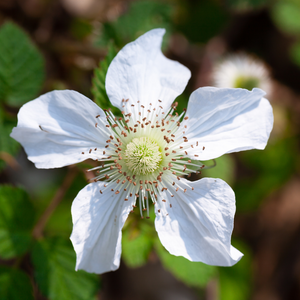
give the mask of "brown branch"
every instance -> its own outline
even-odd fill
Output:
[[[62,200],[67,190],[68,190],[76,176],[78,172],[77,168],[71,167],[70,167],[66,176],[61,186],[60,187],[57,191],[49,205],[44,212],[36,224],[34,228],[32,233],[33,237],[37,239],[42,237],[44,228],[46,224],[50,217],[57,207]]]

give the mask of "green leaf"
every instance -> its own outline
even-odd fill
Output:
[[[26,102],[34,98],[41,89],[44,79],[44,61],[42,56],[30,40],[30,39],[25,32],[12,22],[6,22],[0,29],[0,102],[5,102],[12,106],[20,106]]]
[[[93,29],[93,27],[91,23],[91,21],[85,19],[77,18],[76,19],[72,19],[72,22],[70,27],[70,31],[75,38],[81,40],[82,40],[92,33]]]
[[[150,30],[156,28],[166,28],[168,36],[171,30],[171,16],[174,10],[172,4],[164,3],[157,1],[134,1],[130,3],[128,11],[114,22],[104,24],[102,30],[102,34],[96,44],[100,46],[107,45],[107,43],[113,39],[116,45],[121,48],[127,43],[133,41],[141,35]],[[163,41],[165,43],[168,38]]]
[[[188,40],[194,43],[207,43],[211,39],[221,33],[227,25],[230,17],[228,12],[224,10],[222,1],[203,0],[199,1],[182,1],[182,6],[180,10],[180,18],[177,18],[177,27],[184,35]],[[183,9],[183,5],[185,6]]]
[[[249,10],[260,9],[264,6],[265,6],[271,2],[270,0],[227,0],[226,3],[229,7],[230,8],[237,11],[245,11]]]
[[[94,299],[99,286],[98,277],[94,274],[90,274],[83,271],[75,272],[75,252],[72,247],[70,241],[60,238],[51,238],[36,243],[33,248],[32,255],[32,259],[35,270],[35,278],[39,288],[43,294],[51,300],[61,299],[62,300],[83,300]]]
[[[204,169],[202,172],[203,177],[210,177],[223,179],[225,181],[229,184],[232,184],[235,180],[235,162],[231,155],[224,155],[214,160],[216,161],[216,166],[210,169]],[[214,163],[209,163],[211,164],[207,164],[208,166]]]
[[[248,169],[244,174],[233,188],[235,192],[236,196],[237,211],[247,211],[257,209],[263,199],[287,182],[294,173],[297,165],[298,153],[297,142],[296,138],[285,138],[283,139],[268,143],[267,147],[263,151],[257,150],[247,151],[239,153],[239,157]]]
[[[1,158],[1,157],[6,155],[7,154],[12,155],[10,156],[15,156],[19,149],[20,149],[20,145],[17,141],[10,137],[10,132],[11,134],[12,129],[15,125],[15,123],[7,121],[6,121],[2,123],[0,119],[0,133],[1,131],[0,138],[0,154],[1,152],[0,161],[0,170],[4,168],[6,164],[5,163]]]
[[[158,255],[164,267],[174,275],[178,279],[190,286],[200,287],[204,287],[208,282],[216,273],[216,267],[212,266],[199,262],[192,262],[183,257],[179,256],[173,256],[161,245],[160,241],[156,240],[155,247]]]
[[[94,101],[103,109],[111,109],[114,114],[117,115],[121,115],[119,109],[113,106],[112,105],[107,95],[105,87],[105,80],[107,71],[110,64],[113,59],[117,53],[116,49],[114,45],[110,43],[109,45],[107,54],[105,58],[100,62],[99,67],[95,69],[94,73],[92,92],[94,96]]]
[[[249,248],[243,243],[236,241],[232,241],[232,244],[244,254],[243,258],[236,264],[231,267],[219,267],[219,276],[220,296],[220,300],[246,300],[250,299],[252,287],[252,279],[251,266],[253,265],[251,252]]]
[[[139,267],[147,263],[149,255],[153,247],[153,238],[151,234],[153,232],[150,230],[146,230],[150,227],[146,224],[142,224],[140,229],[136,228],[132,230],[128,229],[123,231],[122,244],[122,257],[125,262],[128,266],[133,268],[135,267]]]
[[[271,13],[274,22],[278,27],[280,29],[285,32],[289,34],[293,34],[298,35],[300,32],[300,4],[298,0],[288,0],[283,1],[278,1],[273,7]]]
[[[290,52],[290,56],[293,62],[299,66],[300,66],[300,41],[297,41],[297,42],[293,44],[289,52]]]
[[[24,272],[19,270],[1,266],[0,269],[0,299],[3,300],[34,300],[32,286],[29,278]]]
[[[29,248],[31,240],[31,230],[34,224],[34,220],[35,212],[26,192],[21,189],[8,186],[0,186],[0,256],[5,259],[9,259],[25,253]]]

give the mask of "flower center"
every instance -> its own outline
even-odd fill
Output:
[[[160,105],[162,101],[158,99],[159,105],[150,104],[146,107],[138,102],[135,104],[123,99],[124,111],[120,111],[124,117],[115,117],[110,110],[105,110],[106,117],[97,115],[95,125],[102,133],[107,136],[106,145],[100,149],[88,149],[89,154],[94,154],[100,165],[90,169],[87,171],[96,171],[96,176],[90,180],[96,182],[104,179],[106,182],[100,191],[101,195],[108,189],[121,197],[125,201],[130,201],[133,208],[138,200],[141,217],[143,217],[143,210],[147,210],[147,218],[149,218],[149,200],[156,204],[157,212],[167,215],[167,206],[172,207],[170,200],[177,192],[185,192],[189,189],[195,189],[185,181],[180,181],[181,176],[191,176],[192,172],[200,173],[205,166],[198,160],[199,154],[206,148],[197,141],[189,142],[186,133],[188,115],[184,117],[185,111],[180,114],[173,113],[178,103],[173,104],[167,112],[163,111],[163,107]],[[132,112],[126,113],[125,109],[126,105],[130,105]],[[169,200],[165,199],[170,195]]]
[[[146,137],[141,137],[139,138],[135,138],[129,143],[127,145],[125,152],[125,156],[126,164],[130,171],[137,175],[146,175],[154,172],[159,166],[162,159],[162,154],[157,143],[154,141]]]
[[[240,76],[236,78],[235,83],[235,88],[242,88],[247,89],[251,91],[253,88],[258,87],[260,83],[258,78],[257,78],[253,76]]]

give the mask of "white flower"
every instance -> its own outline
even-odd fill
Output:
[[[231,88],[244,88],[250,90],[252,90],[254,87],[263,89],[268,95],[271,90],[271,85],[268,71],[264,64],[259,60],[245,54],[238,54],[236,55],[230,55],[222,61],[215,66],[212,76],[213,82],[215,86],[222,88],[230,87]]]
[[[90,158],[99,161],[99,166],[95,168],[99,173],[93,182],[80,191],[72,205],[73,230],[71,239],[77,255],[76,269],[83,269],[89,272],[102,273],[119,268],[121,249],[121,231],[129,213],[137,202],[143,216],[142,208],[148,213],[150,204],[154,203],[156,215],[155,226],[162,244],[172,254],[185,257],[192,261],[200,261],[210,265],[230,266],[236,263],[243,255],[231,245],[231,238],[235,208],[235,197],[231,188],[221,179],[206,178],[191,182],[181,176],[204,166],[200,161],[209,160],[227,153],[255,148],[263,149],[267,142],[273,123],[272,109],[262,90],[255,89],[251,92],[243,89],[221,89],[210,87],[200,88],[191,94],[186,114],[175,114],[173,101],[184,89],[190,77],[190,71],[179,63],[166,58],[160,50],[164,29],[154,29],[123,48],[113,60],[107,72],[106,89],[112,104],[122,110],[123,118],[115,118],[109,110],[105,112],[93,102],[75,91],[56,91],[48,93],[24,105],[18,115],[18,125],[10,135],[24,146],[30,160],[39,168],[54,168],[76,163]]]

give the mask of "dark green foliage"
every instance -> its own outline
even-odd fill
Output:
[[[205,43],[215,36],[221,33],[222,30],[225,26],[228,20],[229,15],[224,11],[218,1],[204,0],[203,1],[185,2],[185,9],[182,14],[181,22],[178,23],[178,28],[191,42]]]
[[[0,300],[34,300],[32,286],[29,278],[24,272],[16,269],[0,266]]]
[[[235,265],[231,267],[218,267],[219,274],[220,300],[249,300],[251,295],[252,279],[251,275],[252,273],[251,265],[252,261],[252,257],[251,252],[247,245],[241,242],[233,241],[232,244],[244,254],[241,260]]]
[[[103,26],[102,34],[96,42],[96,44],[100,46],[107,45],[108,42],[112,40],[119,48],[123,47],[126,43],[131,42],[149,30],[156,28],[164,28],[167,30],[167,34],[170,34],[171,29],[170,22],[173,11],[173,5],[164,2],[144,0],[146,1],[134,1],[130,3],[127,13],[120,17],[115,21],[111,23],[105,23]]]
[[[13,23],[11,22],[6,22],[0,29],[0,102],[5,102],[10,105],[18,107],[37,96],[38,92],[40,91],[44,81],[44,61],[42,56],[30,40],[26,33]]]
[[[210,169],[204,169],[202,172],[202,177],[210,177],[223,179],[225,181],[229,184],[230,184],[234,183],[235,179],[235,173],[236,169],[235,166],[235,162],[232,157],[233,156],[227,155],[223,155],[215,160],[216,162],[216,166]],[[213,165],[213,162],[208,162],[210,163],[205,162],[208,166]]]
[[[246,11],[251,10],[260,9],[270,4],[271,0],[226,0],[226,4],[229,8],[234,10],[237,11]]]
[[[132,230],[124,230],[122,240],[122,257],[127,265],[132,268],[141,266],[147,263],[149,255],[153,247],[153,237],[155,233],[154,231],[153,224],[150,226],[143,222],[140,229],[135,228]]]
[[[20,144],[16,141],[10,137],[10,132],[11,134],[12,129],[15,125],[15,123],[10,121],[3,121],[3,123],[0,117],[0,150],[1,156],[4,156],[8,154],[12,156],[15,156],[20,148]],[[5,163],[0,156],[0,170],[4,168],[6,164]]]
[[[241,153],[240,156],[245,164],[253,171],[246,177],[240,178],[237,184],[234,188],[236,194],[237,204],[237,209],[242,211],[256,209],[262,200],[275,190],[280,188],[292,175],[295,171],[297,154],[297,145],[295,139],[285,139],[276,141],[274,144],[269,143],[264,151],[254,150]]]
[[[158,239],[155,244],[156,251],[164,267],[174,275],[178,279],[186,284],[190,286],[200,287],[204,287],[209,281],[216,273],[216,267],[204,264],[200,262],[192,262],[183,257],[171,255],[161,244]]]
[[[34,245],[32,253],[32,259],[35,270],[35,278],[39,288],[43,294],[51,300],[57,300],[55,299],[66,300],[72,299],[75,300],[85,300],[94,299],[96,293],[99,287],[98,277],[94,274],[90,274],[83,271],[75,272],[75,254],[70,241],[60,238],[50,238],[38,242]]]
[[[6,259],[12,258],[24,254],[29,248],[31,241],[31,230],[34,224],[35,215],[33,207],[25,191],[21,189],[8,186],[0,186],[0,257]]]

